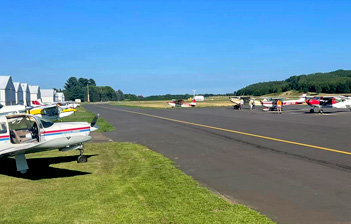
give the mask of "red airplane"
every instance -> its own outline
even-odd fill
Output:
[[[315,108],[318,108],[319,109],[319,113],[323,113],[323,108],[346,108],[351,110],[351,99],[350,97],[340,96],[325,96],[321,97],[317,97],[309,98],[311,99],[306,98],[306,102],[309,106],[314,107],[309,111],[312,113],[314,113]]]

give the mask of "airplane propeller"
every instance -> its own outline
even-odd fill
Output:
[[[98,119],[99,115],[99,112],[98,115],[97,113],[91,123],[91,127],[94,127]]]

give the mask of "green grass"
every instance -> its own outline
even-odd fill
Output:
[[[231,204],[200,185],[190,177],[175,168],[173,162],[143,146],[129,143],[109,143],[97,144],[86,144],[86,155],[95,155],[90,157],[88,163],[77,163],[68,156],[77,155],[77,151],[62,152],[54,151],[32,154],[28,155],[28,160],[30,168],[27,179],[15,177],[9,174],[17,173],[13,164],[7,168],[8,175],[0,175],[0,223],[193,223],[273,223],[269,219],[244,206]],[[46,171],[48,162],[55,160],[50,166],[51,172]]]
[[[154,101],[128,101],[110,102],[110,105],[116,106],[133,107],[142,108],[163,109],[168,109],[172,108],[166,103],[171,100],[156,100]],[[197,102],[196,108],[197,107],[221,107],[232,106],[233,104],[229,101],[229,97],[222,97],[216,96],[218,97],[210,97],[205,99],[205,101],[201,102]],[[185,101],[186,103],[190,103],[192,101],[186,100]]]
[[[95,114],[92,113],[87,111],[84,107],[79,107],[81,108],[77,108],[77,112],[75,114],[68,117],[66,117],[62,118],[62,121],[65,122],[82,122],[82,121],[86,122],[91,123],[95,115]],[[99,117],[99,118],[96,125],[99,127],[98,132],[104,132],[111,131],[115,130],[115,127],[114,127],[103,119],[104,118]]]

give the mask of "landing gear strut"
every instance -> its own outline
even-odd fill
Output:
[[[82,143],[81,147],[78,148],[78,149],[80,152],[80,154],[77,159],[77,163],[86,163],[87,161],[87,156],[83,155],[84,151],[84,147]]]

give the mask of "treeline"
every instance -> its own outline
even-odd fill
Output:
[[[291,90],[296,90],[300,92],[316,92],[317,94],[322,93],[347,93],[351,92],[351,70],[338,70],[333,72],[325,73],[317,73],[306,75],[292,76],[285,80],[281,81],[262,82],[250,85],[239,90],[234,94],[239,95],[254,95],[256,96],[283,92]]]
[[[67,100],[74,101],[75,99],[79,99],[83,102],[87,102],[87,88],[89,88],[89,96],[90,102],[111,101],[122,101],[126,100],[133,101],[145,101],[160,100],[183,99],[187,99],[193,96],[189,94],[176,94],[154,95],[145,97],[141,95],[130,94],[126,94],[121,90],[115,91],[112,87],[108,86],[97,86],[95,80],[93,79],[70,77],[66,82],[64,86],[65,89],[63,91]],[[233,93],[228,93],[226,94],[198,94],[205,97],[218,96],[226,96],[233,95]]]
[[[118,91],[116,92],[112,87],[108,86],[97,86],[95,80],[91,79],[81,78],[77,79],[76,77],[70,77],[66,82],[64,88],[65,88],[64,92],[66,99],[66,100],[70,100],[74,101],[76,99],[80,99],[84,102],[85,101],[87,101],[87,88],[89,88],[90,101],[92,102],[105,101],[113,101],[118,100]]]
[[[172,94],[158,95],[154,95],[145,97],[140,95],[138,96],[134,94],[124,94],[122,100],[139,101],[146,101],[163,100],[182,99],[188,99],[192,97],[193,97],[193,95],[187,94]],[[205,97],[218,96],[230,96],[234,94],[232,93],[229,93],[225,94],[197,94]]]

